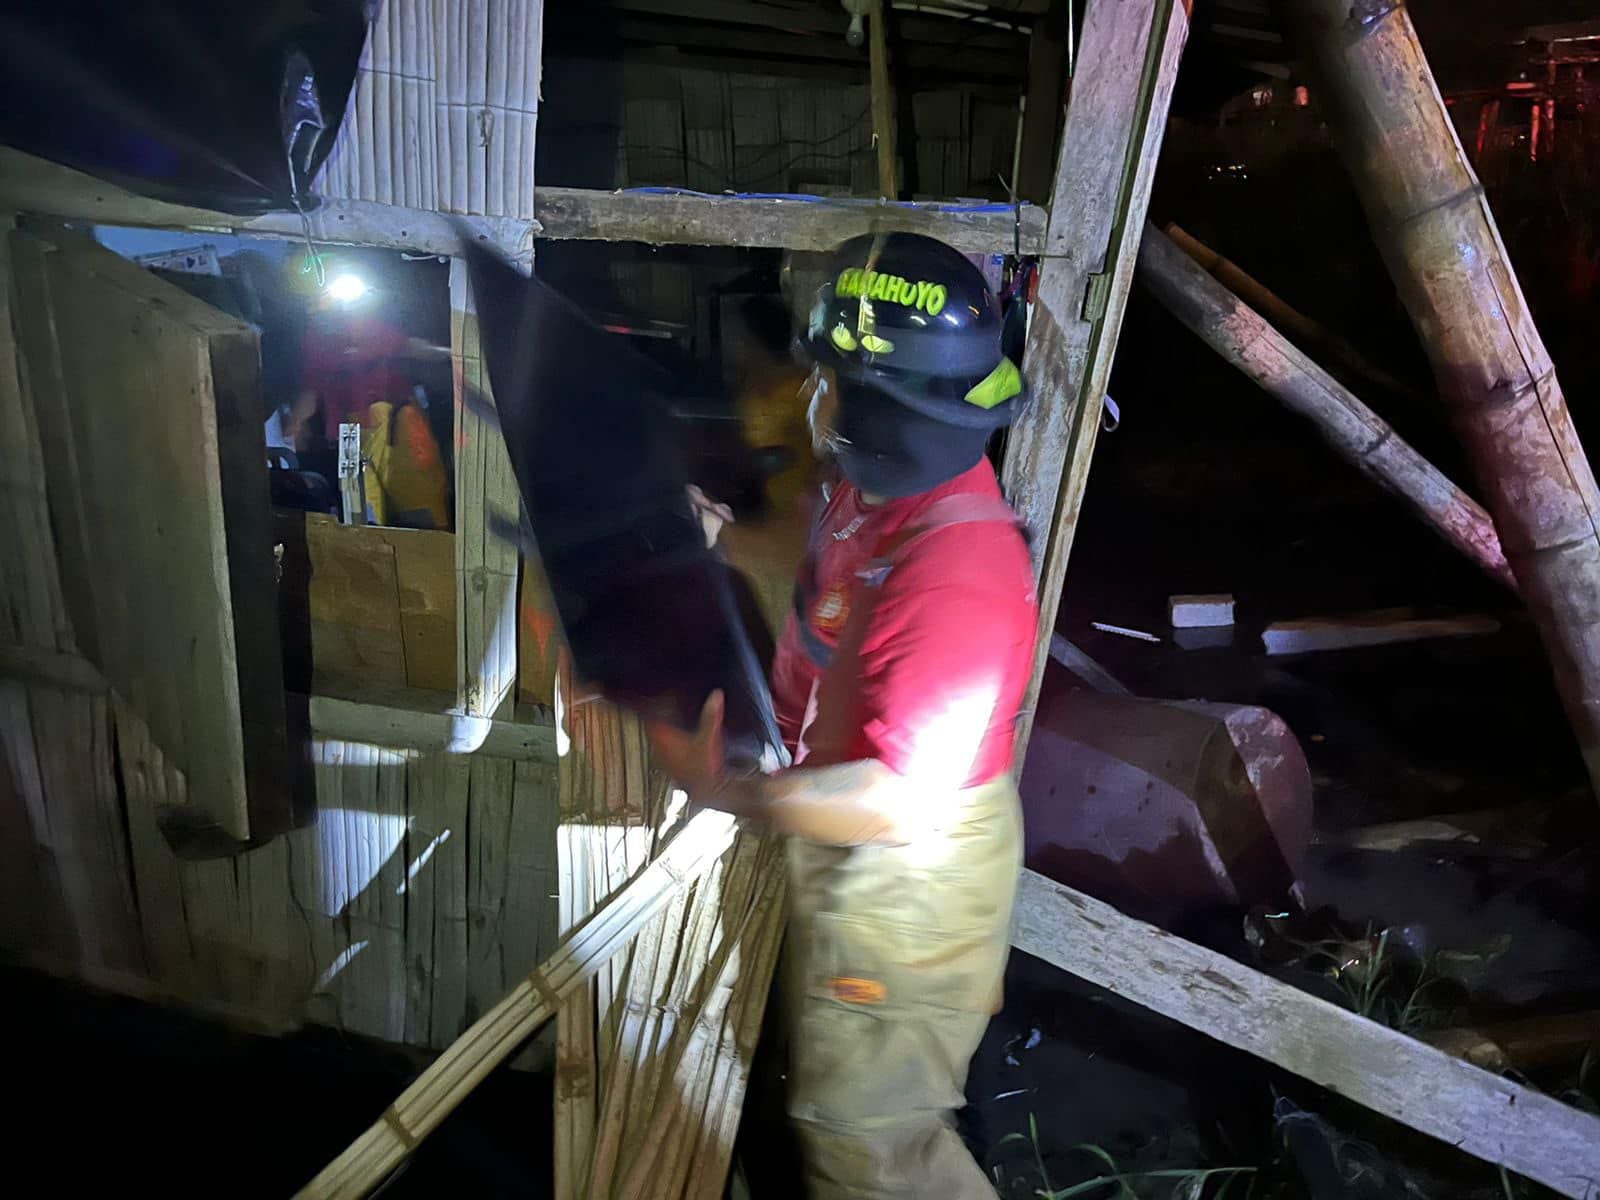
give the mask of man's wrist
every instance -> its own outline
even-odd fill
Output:
[[[761,775],[739,775],[725,774],[718,777],[704,795],[697,800],[699,804],[740,817],[757,816],[760,806],[758,787]]]

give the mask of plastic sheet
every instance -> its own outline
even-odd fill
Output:
[[[239,213],[313,204],[308,190],[338,131],[366,36],[371,0],[153,0],[0,0],[0,140],[18,149],[86,171],[157,199]]]
[[[665,372],[589,321],[560,295],[469,240],[469,261],[482,347],[500,423],[531,528],[578,673],[618,704],[692,728],[711,690],[725,691],[727,756],[736,763],[781,762],[784,756],[757,638],[764,634],[745,582],[708,547],[691,504],[671,406],[674,382]]]

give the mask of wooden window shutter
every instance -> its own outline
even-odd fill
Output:
[[[186,779],[186,804],[162,816],[179,852],[214,853],[273,836],[291,826],[293,813],[269,491],[264,454],[259,346],[256,331],[76,233],[11,233],[17,345],[38,427],[63,594],[77,652],[100,670],[107,685],[145,722],[151,739]]]

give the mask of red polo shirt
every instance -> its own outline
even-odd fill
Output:
[[[326,438],[336,444],[340,422],[364,422],[368,408],[377,401],[399,402],[411,391],[406,371],[407,334],[396,327],[371,314],[335,314],[309,326],[303,338],[301,356],[301,386],[319,394],[324,415]]]
[[[813,727],[823,668],[807,650],[821,645],[831,656],[865,586],[859,576],[909,534],[936,501],[960,494],[999,501],[1000,488],[988,459],[930,492],[869,507],[847,482],[837,488],[812,536],[812,550],[801,583],[807,629],[801,630],[799,612],[791,613],[773,662],[772,683],[780,728],[797,763],[876,759],[902,775],[924,777],[934,786],[976,786],[1010,769],[1016,720],[1030,674],[1037,618],[1034,581],[1027,547],[1016,526],[992,520],[945,525],[903,544],[871,607],[859,654],[834,668],[850,672],[856,708],[853,731],[840,751],[808,753],[805,734]]]

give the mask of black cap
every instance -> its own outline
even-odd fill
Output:
[[[958,251],[930,237],[908,233],[866,234],[846,242],[835,252],[828,279],[820,288],[810,314],[806,339],[815,360],[831,367],[842,380],[885,393],[903,405],[938,421],[967,428],[994,429],[1010,423],[1023,397],[1019,372],[1001,350],[1002,316],[996,299],[977,268]]]

